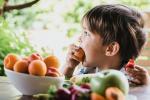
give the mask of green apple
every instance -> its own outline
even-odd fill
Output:
[[[92,91],[100,94],[104,96],[105,96],[105,90],[109,87],[116,87],[120,89],[125,95],[127,95],[129,90],[129,86],[128,81],[126,77],[122,72],[115,70],[105,70],[99,73],[103,74],[102,75],[95,77],[92,78],[90,82]]]

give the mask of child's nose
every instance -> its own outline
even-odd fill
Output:
[[[79,36],[78,41],[80,43],[82,43],[82,36]]]

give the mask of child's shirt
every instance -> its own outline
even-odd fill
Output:
[[[74,72],[73,75],[87,74],[92,73],[96,73],[101,71],[96,67],[90,68],[89,68],[81,66],[78,66]],[[123,72],[129,81],[130,86],[136,86],[136,84],[130,82],[130,80],[134,79],[133,78],[129,76],[126,72],[124,67],[121,67],[123,68],[119,71]]]

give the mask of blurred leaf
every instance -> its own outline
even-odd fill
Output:
[[[4,4],[4,0],[0,0],[0,8],[2,8]]]
[[[72,28],[68,30],[67,37],[69,38],[73,37],[74,34],[75,36],[76,29]]]

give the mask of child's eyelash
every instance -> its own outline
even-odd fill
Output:
[[[84,31],[84,35],[89,36],[88,32],[86,31]]]

